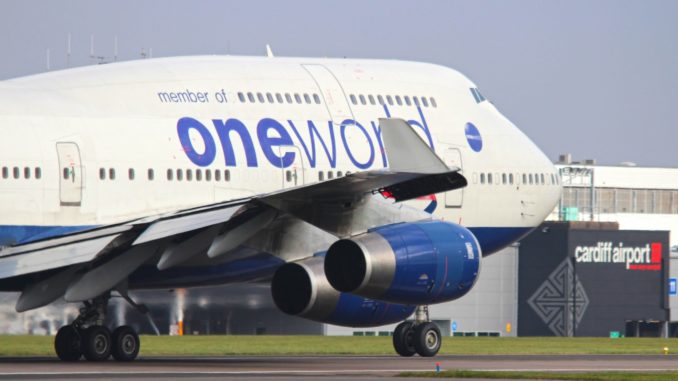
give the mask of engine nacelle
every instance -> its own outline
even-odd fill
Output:
[[[323,270],[324,264],[324,257],[314,257],[301,261],[284,264],[275,273],[271,285],[273,299],[278,308],[285,313],[325,323],[354,327],[365,327],[389,324],[404,320],[414,312],[415,306],[410,306],[394,304],[377,301],[354,295],[338,292],[328,282]]]
[[[424,222],[392,224],[373,229],[363,235],[337,241],[327,251],[324,268],[328,281],[336,290],[394,303],[407,304],[433,304],[452,300],[461,297],[472,288],[479,273],[481,250],[480,246],[474,235],[467,229],[459,225],[441,221],[428,221]]]

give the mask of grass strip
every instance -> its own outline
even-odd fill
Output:
[[[543,380],[570,380],[593,381],[659,381],[678,380],[678,372],[674,371],[637,372],[625,371],[587,372],[573,372],[569,373],[557,372],[504,371],[481,371],[459,370],[449,370],[438,372],[407,372],[399,374],[400,377],[426,377],[435,378],[502,379]]]
[[[175,355],[180,356],[271,355],[394,355],[391,337],[315,336],[268,336],[215,335],[211,336],[141,336],[141,356]],[[678,354],[678,339],[634,338],[611,339],[607,338],[577,338],[455,337],[445,337],[440,354],[460,355],[566,355],[623,354],[663,354],[663,347],[668,347],[671,354]],[[53,356],[53,336],[0,335],[0,356]]]

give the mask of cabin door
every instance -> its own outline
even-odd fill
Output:
[[[450,168],[456,167],[460,169],[460,173],[464,174],[463,173],[463,169],[461,153],[459,149],[453,148],[448,148],[444,154],[444,161],[446,165]],[[463,196],[464,188],[460,188],[451,191],[445,192],[445,206],[451,208],[458,208],[462,207],[463,200]]]
[[[287,146],[278,146],[278,154],[281,159],[281,162],[282,188],[290,188],[302,185],[305,183],[305,170],[301,150],[296,146],[291,145]],[[287,157],[292,158],[291,164],[286,167],[284,162]]]
[[[346,119],[355,119],[342,87],[332,72],[323,65],[315,64],[305,64],[301,66],[309,73],[316,83],[326,106],[330,117],[334,124],[339,125]]]
[[[82,201],[83,175],[83,171],[78,144],[71,142],[58,142],[56,146],[58,156],[59,168],[59,178],[60,202],[62,206],[80,206]]]

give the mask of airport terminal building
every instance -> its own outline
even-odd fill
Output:
[[[598,166],[593,162],[573,163],[564,155],[558,164],[563,186],[563,199],[546,222],[516,244],[483,259],[479,278],[474,288],[460,300],[431,306],[431,317],[440,327],[444,336],[602,336],[615,335],[638,336],[678,336],[678,259],[678,168],[646,168],[627,165],[615,166]],[[389,335],[395,326],[371,328],[347,328],[323,324],[288,316],[278,311],[271,299],[269,286],[248,284],[186,290],[140,292],[135,295],[151,309],[152,320],[127,307],[126,302],[112,303],[112,315],[116,320],[134,324],[143,332],[198,334],[315,334],[338,335]],[[0,296],[0,333],[54,333],[61,323],[77,315],[77,308],[48,307],[16,315],[12,311],[17,295],[5,294]]]

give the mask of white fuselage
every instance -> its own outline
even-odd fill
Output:
[[[439,66],[412,62],[369,60],[236,57],[209,56],[147,60],[71,69],[0,82],[0,246],[53,235],[73,227],[101,225],[316,182],[347,173],[387,167],[377,119],[389,116],[407,119],[448,165],[460,167],[469,184],[466,188],[438,195],[435,216],[478,229],[528,229],[536,226],[551,212],[561,193],[556,171],[544,154],[488,101],[482,100],[473,83],[456,71]],[[425,208],[430,201],[412,201]]]

